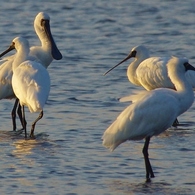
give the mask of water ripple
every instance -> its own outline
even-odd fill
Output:
[[[181,55],[190,59],[190,63],[195,64],[194,44],[195,40],[194,31],[194,22],[195,14],[192,0],[186,1],[144,1],[140,0],[131,2],[127,0],[121,1],[92,1],[64,0],[41,2],[26,2],[22,0],[11,1],[5,1],[1,6],[1,47],[2,51],[8,46],[14,37],[22,34],[29,39],[31,45],[40,44],[33,29],[33,19],[39,11],[45,11],[49,13],[51,20],[51,30],[58,46],[63,55],[63,60],[53,62],[48,68],[51,79],[51,90],[48,102],[45,106],[43,118],[38,122],[35,130],[36,140],[29,139],[25,140],[23,131],[12,132],[12,126],[10,118],[10,114],[13,104],[13,100],[1,100],[0,109],[0,133],[1,159],[0,164],[1,175],[0,194],[48,194],[56,195],[60,194],[73,195],[106,195],[131,194],[135,195],[150,194],[194,194],[195,139],[194,104],[188,111],[179,117],[180,125],[176,128],[172,128],[157,137],[152,138],[149,151],[156,178],[150,183],[145,183],[145,169],[142,153],[143,141],[135,142],[127,142],[120,146],[112,154],[103,147],[101,137],[104,131],[118,115],[129,103],[120,103],[118,99],[142,88],[130,84],[125,74],[129,63],[125,63],[106,76],[102,74],[127,56],[131,48],[139,44],[144,44],[149,48],[152,56],[160,56]],[[28,131],[37,114],[31,114],[26,108],[27,127]],[[20,128],[19,120],[17,120],[18,128]]]

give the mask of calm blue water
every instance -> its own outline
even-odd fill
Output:
[[[144,1],[140,0],[134,1],[104,1],[70,0],[46,1],[42,2],[18,0],[13,1],[7,0],[0,5],[0,23],[1,51],[7,48],[13,38],[21,34],[27,37],[32,45],[38,45],[39,42],[34,32],[33,25],[34,18],[38,12],[45,11],[50,15],[52,32],[59,48],[64,56],[61,61],[54,61],[48,69],[50,73],[52,86],[44,117],[37,125],[35,130],[36,140],[24,140],[23,135],[15,135],[10,132],[12,128],[10,117],[10,112],[14,101],[1,100],[0,105],[0,194],[28,194],[65,195],[141,195],[145,194],[160,195],[169,194],[174,195],[183,194],[195,194],[195,120],[194,104],[188,112],[178,118],[182,125],[176,132],[172,129],[157,137],[152,138],[149,152],[155,175],[150,184],[145,184],[145,168],[142,153],[143,141],[135,142],[127,142],[121,145],[112,153],[102,146],[101,137],[105,130],[117,116],[128,104],[118,102],[117,98],[130,94],[131,90],[142,89],[133,85],[127,80],[126,73],[127,63],[117,68],[105,77],[103,73],[124,58],[129,52],[131,48],[142,43],[150,49],[151,55],[155,56],[180,55],[189,58],[191,64],[195,65],[194,45],[195,41],[194,28],[195,16],[194,1],[174,0],[170,1],[152,0]],[[26,115],[29,126],[38,115],[27,113]]]

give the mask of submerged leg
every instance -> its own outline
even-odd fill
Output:
[[[20,104],[18,104],[17,114],[18,114],[22,127],[22,129],[26,129],[25,128],[27,124],[26,119],[25,121],[25,117],[23,122],[22,113],[22,109]]]
[[[37,119],[33,122],[31,129],[30,137],[33,138],[34,138],[34,132],[35,126],[38,120],[39,121],[43,116],[43,110],[42,110],[39,115]]]
[[[146,171],[146,181],[148,182],[150,181],[150,177],[153,178],[154,178],[154,174],[149,160],[148,150],[150,139],[150,137],[148,137],[145,139],[145,143],[142,151],[144,156]]]
[[[22,106],[22,122],[24,126],[25,136],[26,139],[27,137],[26,125],[25,121],[26,123],[25,116],[24,106]]]
[[[14,131],[16,131],[16,111],[19,100],[20,99],[16,98],[13,109],[12,110],[11,114],[12,118],[13,130]]]

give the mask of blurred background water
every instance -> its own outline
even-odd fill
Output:
[[[11,133],[12,127],[10,115],[14,100],[1,100],[0,105],[0,188],[0,194],[47,194],[56,195],[60,194],[69,195],[107,195],[112,194],[117,195],[130,194],[135,195],[150,194],[157,195],[169,194],[174,195],[195,193],[195,138],[194,105],[184,114],[178,118],[182,125],[176,130],[170,129],[158,137],[152,137],[149,152],[154,171],[156,177],[149,184],[145,184],[145,169],[142,153],[143,141],[135,142],[127,142],[121,145],[112,154],[102,146],[101,137],[104,131],[118,115],[128,104],[118,102],[119,97],[131,94],[132,90],[141,90],[129,82],[126,76],[127,62],[104,77],[104,72],[124,58],[135,45],[143,44],[150,50],[151,56],[168,56],[173,55],[187,57],[192,65],[195,65],[195,30],[195,9],[193,0],[184,1],[180,0],[152,0],[144,1],[140,0],[104,1],[71,0],[41,1],[8,0],[0,4],[0,20],[1,52],[5,50],[15,36],[22,35],[29,39],[31,45],[40,45],[33,27],[33,21],[38,12],[45,11],[51,16],[51,30],[55,40],[63,56],[62,61],[53,61],[48,70],[51,77],[51,92],[45,108],[45,115],[38,123],[35,130],[36,140],[24,140],[23,135],[16,135]],[[36,114],[30,114],[27,110],[28,132],[30,129],[30,125],[37,116]],[[18,130],[20,125],[18,120]]]

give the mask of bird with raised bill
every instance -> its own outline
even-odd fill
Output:
[[[187,80],[185,75],[186,71],[195,71],[195,68],[189,64],[187,59],[183,58],[171,57],[167,64],[168,75],[170,79],[174,85],[175,89],[161,88],[156,89],[136,94],[138,95],[129,96],[129,100],[133,102],[132,104],[128,106],[106,130],[103,135],[103,145],[108,148],[112,151],[118,146],[122,143],[128,140],[138,140],[145,139],[145,143],[143,149],[143,153],[145,162],[146,174],[146,181],[150,181],[150,178],[154,178],[154,173],[152,167],[150,163],[148,152],[149,143],[152,136],[156,136],[169,128],[173,123],[176,118],[190,108],[194,101],[194,96],[192,86]]]
[[[13,65],[12,70],[13,68],[12,85],[15,96],[19,99],[19,102],[22,107],[22,119],[25,132],[25,139],[27,135],[25,119],[24,105],[28,107],[31,113],[34,112],[38,112],[40,113],[37,119],[33,123],[31,129],[30,137],[34,139],[34,131],[37,121],[41,119],[43,115],[43,108],[48,98],[50,90],[50,79],[49,74],[46,68],[42,64],[31,57],[29,58],[29,51],[30,53],[29,42],[23,37],[16,37],[12,42],[11,46],[4,52],[0,56],[4,55],[10,51],[14,49],[17,51],[14,58]]]

